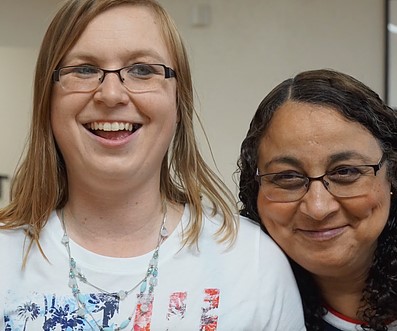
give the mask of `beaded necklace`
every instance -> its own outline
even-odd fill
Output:
[[[157,244],[152,256],[149,262],[147,270],[143,278],[129,290],[120,290],[116,293],[110,292],[90,282],[87,278],[81,271],[71,253],[70,244],[70,239],[67,233],[64,218],[64,209],[61,210],[61,221],[64,233],[61,241],[67,251],[69,262],[69,280],[68,285],[70,288],[78,306],[77,315],[86,320],[92,330],[95,330],[88,320],[87,314],[95,324],[99,331],[119,331],[127,328],[134,316],[136,308],[133,311],[121,324],[109,327],[101,325],[96,321],[91,313],[86,306],[84,297],[81,293],[78,283],[79,281],[103,293],[114,297],[120,301],[122,301],[139,287],[139,292],[137,295],[140,312],[144,314],[149,311],[150,305],[154,297],[154,288],[157,286],[159,249],[164,240],[168,237],[168,232],[165,226],[167,213],[166,208],[166,204],[164,204],[164,214],[159,233]]]

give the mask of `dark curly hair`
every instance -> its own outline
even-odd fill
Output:
[[[350,76],[334,70],[323,69],[302,72],[293,78],[287,79],[273,89],[261,102],[252,120],[246,137],[242,143],[240,157],[238,161],[239,189],[240,213],[261,224],[257,206],[257,197],[259,185],[255,178],[258,156],[258,147],[276,110],[288,100],[330,107],[342,114],[348,120],[359,123],[369,131],[378,141],[387,160],[387,172],[392,188],[391,207],[386,225],[378,239],[378,244],[362,295],[362,305],[361,312],[367,325],[363,328],[378,331],[388,331],[387,324],[397,318],[397,194],[397,111],[387,106],[375,92],[361,82]],[[322,296],[310,273],[299,265],[290,259],[291,265],[295,275],[302,298],[307,330],[312,331],[319,331],[325,328],[323,317],[327,311],[323,306]]]

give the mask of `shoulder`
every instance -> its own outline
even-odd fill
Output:
[[[16,261],[20,264],[22,259],[31,243],[31,240],[28,234],[28,224],[14,229],[0,229],[0,259],[5,263],[15,263]],[[61,236],[56,229],[58,227],[60,228],[56,221],[56,213],[53,212],[42,230],[40,234],[40,246],[44,253],[51,252],[52,248],[51,241],[54,235],[56,235],[61,238]],[[41,252],[37,245],[33,245],[29,252],[29,256],[36,253],[41,256]]]
[[[235,214],[234,219],[236,225],[236,229],[237,235],[236,241],[237,245],[240,242],[250,238],[253,244],[258,244],[261,237],[266,236],[260,228],[259,224],[255,223],[251,220],[245,217]],[[203,208],[203,222],[202,235],[208,234],[210,233],[214,234],[218,232],[222,229],[223,224],[223,217],[220,213],[214,214],[210,208]]]
[[[26,231],[27,227],[18,227],[20,228],[12,229],[0,229],[0,247],[7,247],[10,243],[14,243],[14,245],[18,244],[25,239],[26,235]]]
[[[288,260],[286,256],[279,246],[275,243],[271,237],[264,232],[258,224],[247,218],[240,216],[240,226],[236,244],[237,249],[244,251],[245,268],[240,269],[254,274],[246,276],[244,284],[251,280],[255,285],[254,289],[258,302],[261,302],[258,306],[262,314],[268,314],[269,318],[269,328],[273,330],[305,330],[303,316],[301,301],[295,278]]]
[[[286,257],[277,244],[273,241],[271,237],[264,232],[259,225],[250,219],[236,214],[238,228],[236,240],[226,251],[230,253],[237,254],[237,253],[246,255],[244,259],[256,264],[261,269],[268,269],[265,265],[268,263],[276,262],[275,269],[279,266],[282,268],[289,268],[289,264]],[[218,214],[212,216],[207,209],[204,214],[204,225],[202,234],[202,238],[206,238],[211,235],[212,236],[219,230],[222,224],[222,216]]]
[[[285,255],[281,249],[270,236],[263,231],[259,224],[256,223],[250,219],[249,219],[240,215],[239,220],[240,227],[237,241],[243,242],[244,245],[249,245],[250,241],[254,245],[255,245],[254,249],[258,251],[258,257],[262,262],[269,261],[281,261],[282,264],[289,264]]]
[[[25,228],[21,227],[20,228],[8,230],[2,229],[0,231],[0,259],[4,270],[15,271],[20,269],[22,265],[23,258],[24,252],[24,247],[28,246],[29,242],[27,242],[28,238],[26,234]]]

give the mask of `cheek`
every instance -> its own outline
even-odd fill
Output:
[[[369,217],[375,215],[387,219],[390,209],[391,197],[390,195],[391,185],[386,178],[377,178],[378,180],[368,194],[356,198],[351,200],[347,199],[345,205],[346,207],[361,219]]]
[[[62,127],[61,122],[62,124],[63,114],[65,111],[62,107],[59,99],[56,95],[56,93],[54,93],[51,102],[50,121],[52,130],[56,141],[58,142],[58,138],[62,131],[61,129]]]
[[[367,195],[351,199],[347,199],[343,204],[345,210],[349,212],[355,219],[361,220],[371,218],[375,218],[377,224],[384,224],[388,217],[390,209],[391,198],[390,197],[390,184],[386,181],[374,187]]]
[[[61,126],[67,124],[66,120],[71,119],[75,120],[78,116],[85,108],[92,99],[92,95],[89,93],[72,93],[66,94],[60,87],[54,88],[51,100],[51,124],[54,125]]]
[[[62,151],[63,153],[68,150],[76,146],[77,141],[81,134],[81,128],[79,125],[79,119],[80,115],[90,101],[90,94],[82,94],[78,95],[66,94],[58,88],[54,88],[53,94],[51,99],[50,122],[52,131],[58,146]]]
[[[177,126],[179,122],[179,115],[178,113],[176,100],[169,97],[165,99],[163,104],[161,105],[164,107],[163,111],[164,111],[163,115],[164,119],[163,118],[163,123],[166,127],[170,127],[170,128],[174,135]]]
[[[134,106],[138,112],[150,119],[155,119],[159,120],[165,124],[169,122],[177,123],[179,118],[178,119],[177,108],[176,93],[175,89],[171,88],[163,91],[159,91],[158,93],[148,93],[139,95],[132,99]]]
[[[288,236],[292,231],[292,221],[296,208],[293,203],[277,203],[269,201],[265,198],[259,192],[257,202],[258,212],[263,224],[266,228],[271,236],[278,241],[277,238]]]

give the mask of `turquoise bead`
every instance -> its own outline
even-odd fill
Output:
[[[83,296],[80,292],[77,296],[78,297],[78,301],[81,303],[84,303],[85,299],[84,301],[84,294]]]
[[[130,321],[130,319],[128,319],[126,320],[120,324],[119,329],[124,329],[129,325]]]
[[[146,291],[147,286],[147,282],[146,281],[142,282],[142,283],[140,287],[140,292],[142,293]]]

